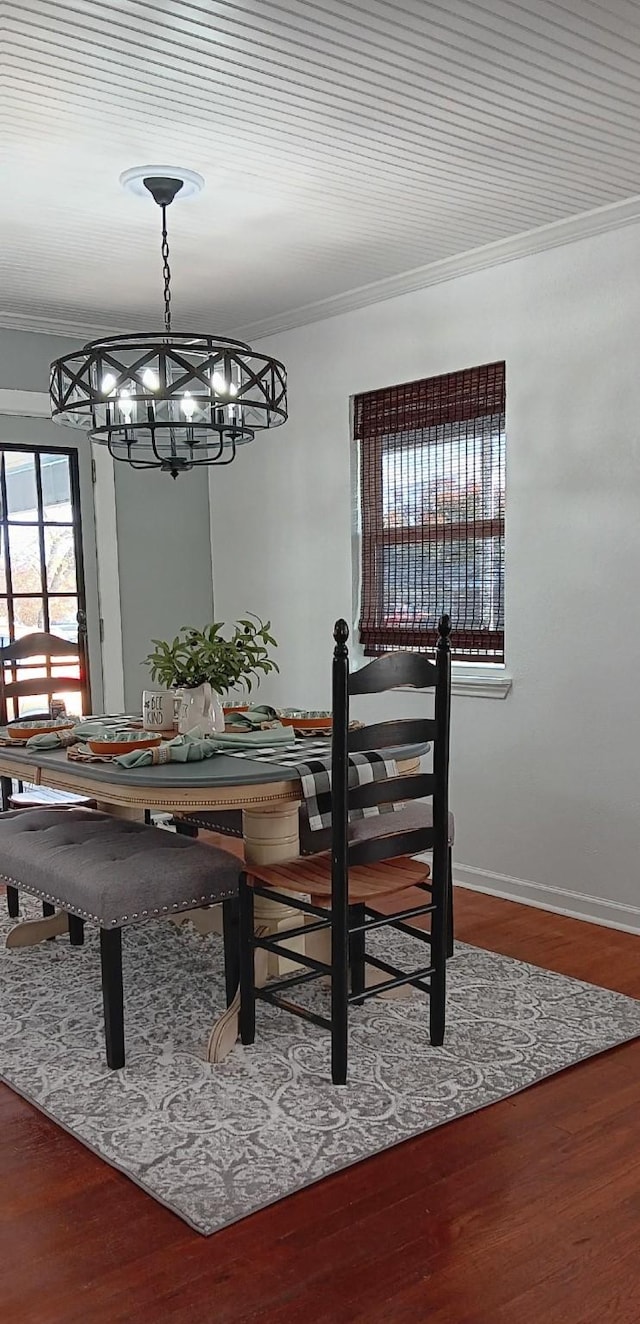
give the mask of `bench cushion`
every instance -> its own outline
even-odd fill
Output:
[[[87,809],[41,809],[0,813],[0,880],[83,918],[96,921],[103,927],[117,927],[218,902],[237,894],[239,861],[225,851],[161,829]]]

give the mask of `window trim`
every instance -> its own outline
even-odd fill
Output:
[[[351,605],[352,661],[359,665],[365,665],[367,659],[359,639],[359,624],[361,613],[362,571],[362,517],[360,505],[360,442],[354,434],[354,393],[349,398],[349,457],[351,500]],[[507,670],[507,663],[474,664],[457,661],[452,664],[452,694],[477,699],[505,700],[513,689],[513,678]],[[508,636],[505,630],[505,645]]]
[[[405,629],[399,621],[395,626],[374,625],[381,609],[376,594],[377,572],[371,570],[378,548],[396,543],[401,544],[430,542],[428,524],[400,528],[394,540],[394,529],[385,534],[380,479],[376,479],[376,456],[383,457],[386,434],[377,430],[382,424],[376,413],[390,395],[389,426],[396,410],[408,408],[401,392],[424,387],[426,410],[430,407],[428,386],[441,380],[470,377],[475,372],[489,374],[485,381],[496,390],[491,374],[494,369],[502,374],[501,445],[506,445],[505,359],[493,363],[418,379],[386,388],[375,388],[354,393],[350,398],[350,456],[353,518],[352,527],[353,635],[363,656],[373,656],[395,646],[409,650],[425,640],[428,647],[436,644],[437,632],[435,621],[425,632],[415,629],[415,622],[407,621]],[[470,629],[466,631],[460,626],[464,640],[453,666],[466,669],[459,673],[460,692],[505,696],[512,682],[504,683],[506,637],[503,623],[499,630]],[[503,507],[500,516],[469,524],[462,522],[442,526],[442,536],[462,545],[472,534],[500,538],[504,557],[506,514]],[[502,562],[501,596],[504,605],[504,561]],[[492,672],[495,681],[489,686],[484,672]],[[364,579],[367,554],[370,568],[369,579]],[[368,421],[369,433],[364,422],[368,410],[374,410]],[[368,621],[363,620],[363,607],[368,603]],[[363,490],[373,498],[373,504],[363,499]],[[501,466],[505,465],[505,451],[501,449]],[[493,646],[498,656],[486,655]],[[471,405],[480,398],[471,394]],[[458,405],[451,396],[451,409]],[[495,394],[492,403],[497,404],[499,398]],[[453,413],[449,422],[457,424]],[[482,403],[492,401],[489,394]],[[434,418],[433,428],[441,424]],[[492,418],[493,409],[485,417]]]

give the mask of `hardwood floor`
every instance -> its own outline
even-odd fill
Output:
[[[513,1098],[375,1157],[208,1239],[199,1236],[10,1091],[0,1086],[0,1318],[10,1324],[313,1324],[609,1324],[636,1324],[640,1318],[640,1044],[640,1040],[575,1068]],[[640,997],[640,939],[457,889],[457,933],[463,939]]]

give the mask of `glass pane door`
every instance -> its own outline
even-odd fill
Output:
[[[0,647],[41,630],[80,646],[81,655],[54,667],[54,674],[83,679],[82,693],[61,694],[70,712],[90,711],[87,677],[85,594],[82,557],[78,464],[76,452],[62,449],[47,451],[6,445],[0,451]],[[41,697],[23,696],[9,703],[8,719],[32,711],[42,711],[48,702]],[[41,668],[16,666],[13,680],[47,675],[44,658]]]

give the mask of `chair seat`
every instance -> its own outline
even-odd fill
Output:
[[[355,904],[390,895],[426,882],[430,875],[429,864],[408,856],[400,856],[395,858],[368,865],[353,866],[349,871],[349,903]],[[256,880],[278,890],[308,895],[318,899],[331,897],[331,854],[327,852],[318,855],[301,858],[270,866],[250,865],[249,884]]]
[[[433,809],[431,801],[414,801],[396,807],[392,812],[352,819],[348,827],[348,838],[350,843],[358,843],[377,839],[400,831],[405,832],[431,828],[433,824]],[[300,812],[300,853],[304,856],[317,854],[329,849],[331,844],[331,827],[314,831],[310,830],[308,816],[304,804]],[[449,811],[448,820],[448,844],[452,847],[454,840],[454,815]]]
[[[431,801],[414,801],[394,810],[393,814],[381,814],[354,820],[349,825],[349,842],[367,841],[400,831],[410,831],[433,826],[433,806]],[[454,843],[454,815],[449,811],[448,818],[448,843],[451,847]]]
[[[10,809],[20,810],[44,807],[52,809],[63,808],[97,808],[97,803],[93,798],[45,790],[41,791],[36,788],[30,791],[17,792],[11,795],[8,802]]]

